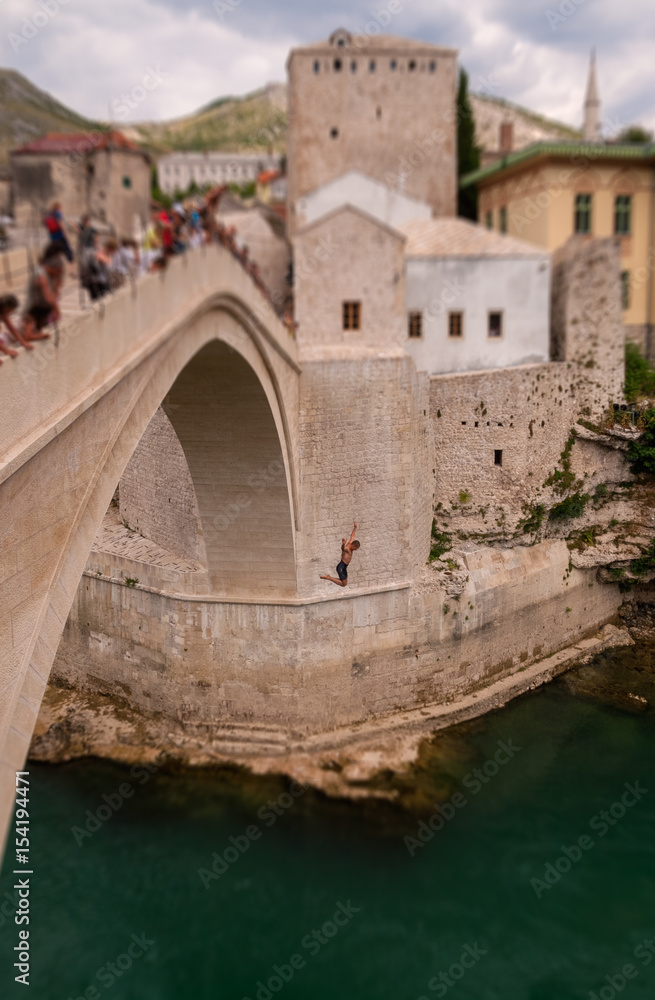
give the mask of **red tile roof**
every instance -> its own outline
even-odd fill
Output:
[[[75,133],[49,133],[45,136],[32,141],[12,152],[22,154],[39,153],[56,154],[81,154],[93,150],[113,148],[140,152],[139,148],[118,131],[94,131]]]
[[[259,184],[265,184],[271,182],[279,177],[283,176],[280,170],[275,169],[271,169],[263,172],[259,174],[258,179]]]

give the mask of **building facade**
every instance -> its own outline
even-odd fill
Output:
[[[130,236],[148,220],[150,200],[150,157],[118,132],[73,134],[50,134],[12,152],[11,161],[13,215],[18,226],[39,227],[43,215],[53,201],[60,201],[65,218],[77,219],[88,212],[95,219],[111,226],[119,236]]]
[[[242,186],[249,183],[256,182],[259,175],[265,170],[279,170],[281,163],[281,156],[241,153],[225,153],[209,152],[175,152],[161,157],[157,163],[158,182],[161,190],[172,195],[176,191],[185,191],[193,182],[200,188],[206,185],[225,184],[236,184]]]
[[[296,208],[298,200],[352,169],[429,205],[434,215],[454,215],[456,208],[456,50],[391,36],[358,38],[340,28],[327,41],[292,50],[288,59],[289,99],[289,122],[287,135],[290,233],[297,229]]]
[[[564,245],[571,236],[616,238],[620,247],[623,320],[627,338],[636,342],[649,357],[654,356],[652,329],[655,318],[653,286],[655,223],[655,145],[585,143],[540,143],[515,153],[464,178],[462,185],[477,185],[479,219],[484,226],[526,240],[551,252]]]

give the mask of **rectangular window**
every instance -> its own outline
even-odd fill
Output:
[[[499,338],[503,336],[503,314],[499,311],[488,312],[488,337]]]
[[[575,198],[574,232],[577,234],[590,234],[592,230],[592,194],[577,194]]]
[[[361,303],[356,301],[343,302],[343,330],[359,330],[361,322]]]
[[[413,338],[420,339],[423,335],[423,324],[422,322],[423,318],[421,312],[410,312],[408,315],[408,334],[409,338]]]
[[[499,232],[506,234],[507,232],[507,206],[501,206],[499,214]]]
[[[448,316],[448,333],[449,337],[460,338],[463,336],[463,312],[450,312]]]
[[[494,450],[494,466],[502,466],[502,457],[503,453],[502,450]]]
[[[490,230],[493,229],[493,211],[489,210],[486,214],[486,228]]]
[[[629,235],[631,231],[631,195],[618,195],[615,199],[615,225],[614,230],[616,235]]]
[[[631,292],[630,271],[621,271],[621,293],[622,309],[626,310],[630,308],[631,298]]]

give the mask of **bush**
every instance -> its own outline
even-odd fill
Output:
[[[625,385],[624,392],[627,402],[633,402],[642,397],[655,395],[655,370],[642,355],[638,347],[632,343],[626,343],[625,348]]]
[[[559,520],[582,516],[589,498],[587,494],[576,493],[557,504],[552,507],[549,513],[549,520]]]
[[[642,416],[644,431],[637,440],[630,445],[626,457],[631,464],[631,471],[636,474],[642,472],[655,473],[655,409],[649,409]]]

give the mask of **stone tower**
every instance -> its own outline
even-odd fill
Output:
[[[600,140],[601,120],[601,105],[597,80],[595,50],[592,50],[590,62],[589,73],[584,108],[583,141],[596,142]]]
[[[340,28],[327,41],[292,50],[287,64],[289,81],[288,172],[289,223],[292,234],[297,230],[295,207],[298,199],[353,170],[429,205],[435,216],[456,215],[456,50],[392,36],[356,36]]]

